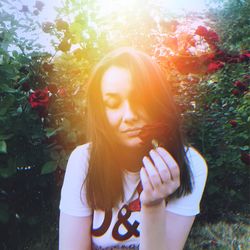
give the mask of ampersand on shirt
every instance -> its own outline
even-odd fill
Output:
[[[112,234],[113,238],[119,241],[123,241],[128,239],[132,237],[132,236],[139,237],[140,233],[138,230],[139,222],[135,220],[133,224],[131,224],[128,220],[131,214],[131,212],[128,208],[128,204],[124,204],[122,208],[120,210],[118,214],[118,219],[112,231]],[[124,234],[122,236],[119,232],[119,228],[122,224],[126,229],[128,231]],[[124,215],[123,213],[124,210]]]

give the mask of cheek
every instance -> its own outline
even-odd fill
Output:
[[[107,120],[111,127],[118,127],[120,123],[120,117],[119,112],[118,112],[111,110],[106,110],[106,112]]]
[[[147,123],[153,122],[151,121],[153,120],[145,109],[144,109],[138,114],[140,118],[140,119]]]

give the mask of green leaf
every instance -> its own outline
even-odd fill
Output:
[[[47,128],[45,129],[46,133],[46,137],[50,138],[51,137],[57,133],[59,131],[63,129],[60,127],[56,129],[52,128]]]
[[[14,136],[14,134],[0,134],[0,141],[7,140]]]
[[[3,140],[1,140],[0,143],[0,153],[7,153],[7,146],[5,141]]]
[[[18,81],[18,84],[22,84],[28,80],[29,80],[29,76],[26,76],[22,78]]]
[[[55,150],[51,150],[50,155],[51,159],[56,160],[60,160],[61,157],[59,152]]]
[[[55,161],[48,161],[50,162],[46,162],[42,167],[41,174],[47,174],[51,173],[55,171],[57,167],[57,162]]]
[[[17,91],[17,90],[10,88],[8,85],[4,84],[0,84],[0,93],[5,93],[3,92],[8,93],[16,93]]]
[[[244,151],[250,150],[249,149],[250,147],[247,145],[239,148]]]
[[[11,95],[7,96],[0,102],[1,105],[0,106],[0,116],[1,116],[5,115],[8,110],[10,107],[11,106],[12,106],[15,101],[15,97]]]
[[[17,113],[19,114],[23,112],[23,110],[22,106],[19,106],[17,109]]]
[[[15,49],[13,52],[12,50],[12,56],[14,57],[18,57],[18,53]]]
[[[4,63],[4,56],[2,55],[0,55],[0,65],[3,65]]]

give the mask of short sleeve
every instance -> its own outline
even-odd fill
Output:
[[[207,164],[205,160],[199,152],[192,147],[189,147],[187,153],[187,157],[189,161],[190,168],[193,176],[193,189],[192,193],[169,201],[166,207],[166,210],[180,215],[188,216],[192,216],[196,215],[200,213],[200,203],[205,186],[207,177],[208,167],[207,169]]]
[[[89,144],[85,144],[75,148],[71,154],[68,161],[61,191],[61,197],[59,206],[60,210],[66,214],[77,216],[88,216],[92,214],[92,210],[90,208],[87,204],[86,197],[86,190],[81,188],[87,173],[88,164],[89,160]]]

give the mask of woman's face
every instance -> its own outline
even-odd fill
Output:
[[[136,91],[134,88],[130,71],[125,68],[117,66],[110,66],[104,73],[101,82],[101,91],[104,105],[104,109],[106,114],[107,119],[112,131],[114,132],[119,144],[126,147],[141,147],[141,140],[138,136],[140,131],[143,126],[150,122],[150,119],[141,105],[138,104],[135,99],[134,94]]]

